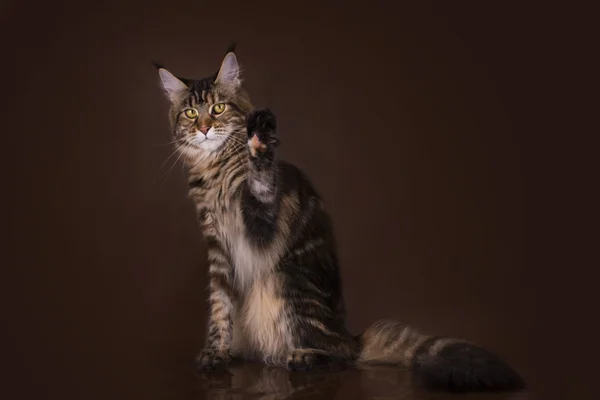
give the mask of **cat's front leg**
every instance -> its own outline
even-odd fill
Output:
[[[276,136],[276,117],[270,109],[252,111],[247,117],[246,122],[248,137],[248,147],[250,154],[250,173],[248,179],[248,188],[251,195],[260,203],[268,205],[273,203],[276,198],[275,148],[278,146],[279,142]]]
[[[214,238],[209,236],[207,239],[208,245],[210,293],[209,301],[210,307],[210,313],[208,327],[208,333],[205,347],[196,358],[196,366],[203,369],[212,369],[222,366],[227,366],[231,360],[231,350],[233,327],[232,322],[233,302],[232,269],[222,245]]]

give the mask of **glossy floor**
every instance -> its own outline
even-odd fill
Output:
[[[409,374],[402,369],[387,367],[371,367],[364,369],[347,369],[340,371],[313,373],[290,372],[285,369],[250,363],[237,363],[223,371],[198,374],[196,385],[197,398],[212,399],[351,399],[420,399],[444,399],[457,398],[457,395],[442,393],[431,393],[413,385]],[[533,398],[526,392],[519,393],[471,394],[464,397],[471,399],[498,399],[523,400]]]

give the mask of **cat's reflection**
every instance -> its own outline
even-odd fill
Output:
[[[384,400],[391,399],[430,400],[447,398],[445,395],[424,390],[412,381],[410,373],[404,369],[396,367],[373,366],[314,372],[290,372],[284,368],[240,361],[234,363],[226,370],[199,373],[199,384],[202,395],[198,398],[212,400],[243,400],[247,399],[274,400],[304,398],[337,399],[371,399]],[[490,395],[478,394],[476,399],[513,400],[529,400],[527,393]]]
[[[380,399],[380,400],[389,399],[404,399],[419,400],[424,399],[423,394],[419,387],[414,385],[410,375],[406,369],[388,366],[364,366],[360,368],[360,374],[361,384],[367,398]]]
[[[412,381],[410,373],[405,369],[389,366],[367,366],[315,372],[290,372],[284,368],[255,363],[236,361],[225,370],[199,373],[200,398],[211,400],[242,400],[249,399],[272,400],[314,398],[325,399],[372,399],[383,400],[392,399],[429,400],[447,398],[446,395],[424,390]],[[490,395],[478,394],[476,399],[513,400],[525,400],[529,398],[525,392],[520,394]]]
[[[338,371],[300,372],[290,372],[284,368],[255,363],[241,362],[234,362],[225,370],[206,372],[199,373],[201,387],[205,398],[212,400],[235,400],[250,399],[273,400],[287,399],[294,395],[308,396],[315,395],[325,398],[333,398],[343,385],[343,378]]]
[[[448,393],[442,393],[425,390],[417,383],[413,380],[411,375],[406,369],[392,366],[365,366],[360,368],[361,383],[364,393],[365,399],[376,399],[380,400],[395,399],[425,400],[444,399],[455,397]],[[488,399],[501,400],[530,400],[529,393],[474,393],[472,398],[480,400]]]
[[[334,370],[314,372],[290,372],[284,368],[268,366],[261,364],[239,362],[233,364],[226,370],[199,373],[204,398],[212,400],[234,400],[251,399],[274,400],[311,397],[325,399],[342,398],[365,399],[424,399],[421,391],[413,387],[409,374],[404,370],[392,367],[374,367],[348,368],[341,370]]]

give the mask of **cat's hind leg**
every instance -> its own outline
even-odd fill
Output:
[[[319,368],[328,367],[334,365],[342,365],[342,360],[335,356],[335,355],[324,350],[309,348],[294,349],[289,353],[286,362],[286,367],[291,370],[300,371],[304,371]]]
[[[286,272],[285,286],[284,290],[288,311],[292,348],[288,353],[285,366],[292,370],[306,370],[328,366],[337,366],[351,363],[356,359],[359,349],[359,344],[346,330],[343,323],[343,317],[331,306],[337,302],[329,298],[334,289],[327,290],[319,283],[327,280],[325,275],[318,279],[313,279],[320,268],[311,263],[311,259],[305,259],[303,264],[289,263],[282,265],[281,269]]]

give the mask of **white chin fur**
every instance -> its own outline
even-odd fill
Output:
[[[201,131],[196,131],[196,136],[195,141],[199,148],[206,151],[212,151],[216,150],[221,146],[224,141],[224,139],[215,135],[214,128],[211,127],[205,136]]]

